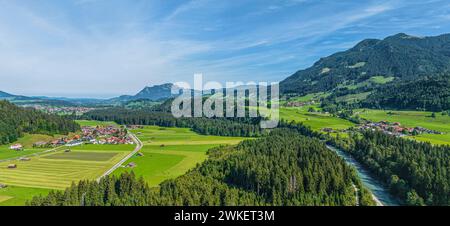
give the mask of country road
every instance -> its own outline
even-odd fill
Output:
[[[128,132],[129,134],[133,140],[137,145],[133,152],[132,152],[116,164],[110,169],[97,179],[97,182],[104,177],[108,176],[118,168],[120,167],[129,159],[142,149],[143,145],[141,141],[132,133],[129,130]]]

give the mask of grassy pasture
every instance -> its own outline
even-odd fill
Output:
[[[51,190],[47,189],[35,188],[21,187],[9,186],[9,187],[2,189],[0,189],[0,206],[23,206],[27,200],[30,200],[33,196],[40,195],[46,195]]]
[[[119,176],[122,172],[129,171],[133,171],[138,176],[142,176],[150,186],[157,186],[165,180],[175,178],[182,175],[199,163],[203,162],[207,157],[206,153],[209,149],[217,146],[230,144],[232,145],[241,142],[244,138],[233,137],[205,136],[197,134],[185,128],[165,128],[153,126],[147,126],[143,129],[132,130],[144,144],[142,152],[145,156],[134,156],[125,163],[126,164],[133,162],[137,165],[135,168],[120,168],[113,173]]]
[[[105,121],[101,121],[85,120],[76,120],[77,123],[81,126],[88,126],[92,127],[99,126],[118,126],[118,124],[114,122]]]
[[[380,121],[385,120],[391,122],[400,122],[403,126],[410,127],[416,127],[418,126],[442,132],[445,134],[422,134],[414,137],[414,139],[421,141],[428,142],[435,144],[450,144],[450,116],[444,116],[439,113],[436,113],[436,118],[430,117],[432,113],[431,112],[413,111],[389,111],[366,109],[359,109],[356,114],[359,114],[361,118],[364,118],[373,121]]]
[[[18,161],[12,161],[0,163],[0,182],[9,185],[21,187],[43,188],[50,189],[63,189],[69,186],[73,182],[86,179],[95,179],[101,175],[133,150],[133,147],[129,145],[122,146],[123,150],[112,150],[106,151],[106,147],[99,145],[97,146],[105,149],[97,150],[90,149],[86,150],[82,150],[83,146],[77,147],[77,151],[66,153],[59,152],[46,154],[36,157],[31,158],[31,161],[26,162]],[[18,165],[17,169],[7,169],[7,165],[13,163]]]
[[[93,161],[108,161],[118,154],[117,153],[111,152],[86,152],[78,151],[76,152],[71,152],[67,153],[61,152],[54,154],[42,157],[42,158],[47,159],[53,159],[68,160],[72,160]]]
[[[352,103],[357,102],[366,99],[372,93],[370,92],[364,92],[362,93],[354,94],[350,94],[343,96],[337,97],[336,100],[338,102],[345,102],[349,103],[354,102]]]
[[[317,131],[325,128],[342,129],[346,129],[355,125],[347,120],[334,117],[328,114],[318,113],[314,113],[308,112],[309,105],[304,107],[280,108],[280,118],[288,121],[292,121],[301,122],[308,126]]]
[[[38,153],[49,149],[35,148],[33,148],[33,144],[37,142],[42,141],[47,142],[58,138],[62,136],[63,135],[47,136],[49,135],[35,134],[25,134],[24,136],[18,139],[19,140],[13,143],[14,144],[21,144],[24,146],[24,150],[20,151],[18,151],[10,150],[10,146],[13,144],[1,145],[0,146],[0,160],[5,159],[15,158],[27,155]]]

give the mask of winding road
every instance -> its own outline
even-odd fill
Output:
[[[128,133],[132,139],[137,145],[135,149],[128,155],[116,164],[110,169],[97,179],[97,182],[99,182],[102,178],[107,176],[111,174],[113,172],[120,167],[129,159],[142,149],[143,145],[143,144],[134,134],[129,131],[128,132]]]

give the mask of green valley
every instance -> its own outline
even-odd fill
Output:
[[[143,176],[150,186],[157,186],[163,181],[175,178],[182,175],[198,164],[207,159],[207,151],[212,148],[223,145],[234,145],[242,141],[244,138],[234,137],[206,136],[197,134],[186,128],[167,128],[155,126],[146,126],[145,128],[132,130],[144,144],[144,146],[139,155],[134,156],[125,163],[128,164],[133,163],[137,166],[130,168],[122,167],[114,172],[115,176],[127,171],[132,171],[138,176]]]

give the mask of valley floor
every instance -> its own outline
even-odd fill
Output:
[[[8,185],[8,188],[0,188],[0,205],[24,205],[25,201],[36,195],[46,194],[53,189],[61,190],[69,187],[72,183],[82,180],[95,180],[134,150],[135,145],[96,145],[88,144],[69,148],[71,152],[64,152],[68,148],[63,147],[48,153],[42,153],[46,149],[27,149],[19,152],[10,150],[5,146],[0,148],[0,160],[32,154],[41,154],[39,155],[31,155],[30,161],[10,160],[0,162],[0,184]],[[204,136],[196,134],[188,129],[178,128],[165,128],[153,126],[149,126],[131,131],[143,142],[144,146],[142,150],[114,172],[113,176],[125,171],[134,171],[137,176],[143,176],[150,186],[158,186],[162,181],[178,177],[205,160],[209,149],[222,145],[237,144],[244,138],[232,137]],[[81,125],[96,126],[99,122],[91,121],[80,121]],[[19,141],[31,140],[32,135],[27,135]],[[12,170],[7,167],[13,163],[18,167]],[[98,125],[110,125],[111,123],[101,123]],[[131,163],[136,164],[132,167],[126,167]]]
[[[125,164],[133,163],[137,165],[132,168],[121,167],[113,173],[119,175],[125,171],[133,171],[139,178],[141,175],[150,186],[157,186],[166,179],[173,179],[184,174],[190,169],[207,159],[207,151],[212,148],[222,145],[232,145],[237,144],[243,140],[243,138],[235,137],[205,136],[197,134],[185,128],[165,128],[154,126],[147,126],[141,129],[131,131],[145,144],[141,151],[142,156],[136,155],[127,161]]]
[[[395,111],[385,110],[359,109],[355,111],[354,115],[375,122],[386,121],[392,123],[397,122],[406,127],[420,127],[441,132],[443,134],[421,134],[414,136],[407,136],[404,138],[425,142],[429,142],[435,145],[450,145],[450,116],[437,113],[435,114],[435,118],[431,117],[432,112],[416,111]],[[329,114],[318,112],[309,112],[309,107],[318,108],[317,105],[306,105],[302,107],[282,107],[280,110],[280,118],[289,121],[301,122],[316,131],[323,131],[325,129],[330,129],[334,131],[335,136],[338,132],[341,136],[346,136],[346,132],[339,132],[358,125],[345,119],[339,118]]]

